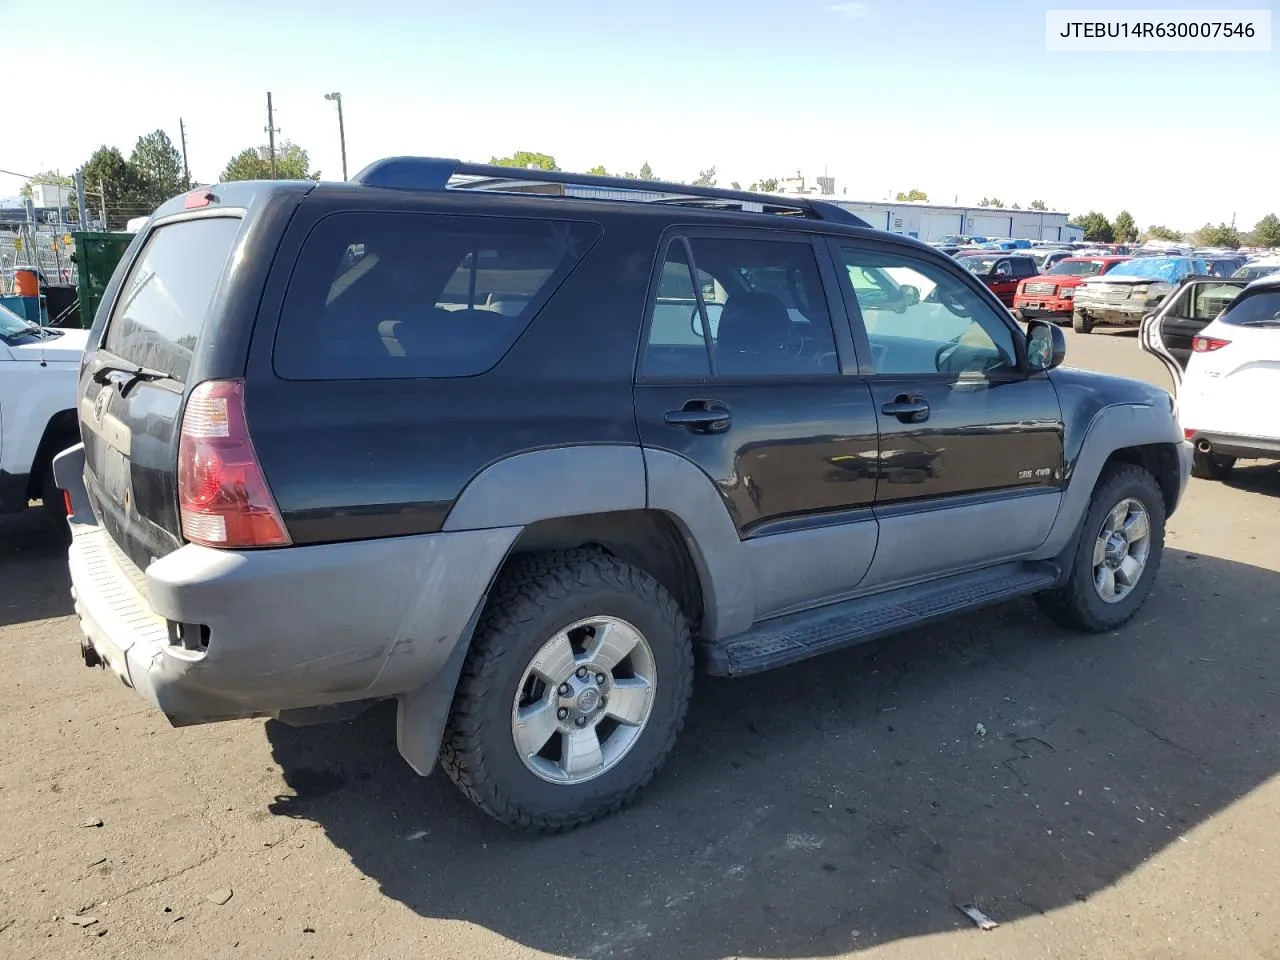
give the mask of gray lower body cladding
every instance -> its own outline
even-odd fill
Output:
[[[73,521],[69,565],[84,641],[122,680],[162,710],[175,725],[270,714],[280,711],[404,694],[431,683],[467,638],[467,629],[519,528],[504,528],[258,551],[227,551],[187,545],[148,566],[141,584],[131,577],[101,527]],[[205,635],[208,644],[176,641],[178,623],[189,637]]]

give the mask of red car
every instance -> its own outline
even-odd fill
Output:
[[[985,250],[978,252],[956,254],[956,259],[986,284],[1006,306],[1012,306],[1016,291],[1021,280],[1035,276],[1039,272],[1035,259],[1028,255],[996,250]]]
[[[1046,318],[1062,323],[1070,323],[1072,316],[1075,288],[1090,277],[1105,274],[1118,264],[1130,258],[1125,256],[1066,257],[1044,273],[1019,282],[1012,303],[1015,312],[1023,320]]]

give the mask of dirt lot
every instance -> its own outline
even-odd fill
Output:
[[[1157,588],[1137,622],[1116,634],[1082,638],[1053,627],[1023,602],[751,679],[701,682],[677,754],[635,809],[569,836],[538,840],[512,834],[477,814],[441,775],[417,779],[395,754],[391,712],[381,710],[354,722],[299,731],[261,720],[176,730],[110,676],[80,665],[63,558],[35,517],[0,522],[0,726],[6,733],[0,764],[0,955],[7,957],[514,957],[797,958],[866,954],[873,957],[1068,958],[1280,957],[1280,509],[1280,471],[1266,466],[1239,469],[1229,485],[1194,481],[1172,525]],[[1126,335],[1069,336],[1072,363],[1163,381],[1163,373]],[[1002,925],[981,933],[955,908],[973,902]]]

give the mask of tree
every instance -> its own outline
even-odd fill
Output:
[[[978,204],[979,207],[994,207],[999,208],[1003,207],[1003,202],[997,198],[988,198],[984,197]]]
[[[737,191],[741,191],[741,184],[737,181],[732,181],[730,185],[733,190]]]
[[[1046,211],[1049,209],[1042,200],[1034,200],[1029,204],[1029,209],[1035,211]]]
[[[653,173],[649,163],[646,161],[642,163],[637,179],[652,181],[658,179]]]
[[[249,180],[272,179],[273,175],[268,147],[245,149],[231,159],[221,175],[221,182]],[[302,147],[285,140],[277,149],[274,178],[292,180],[309,179],[316,180],[320,178],[320,171],[310,171],[308,154]]]
[[[157,207],[165,201],[189,189],[191,185],[185,178],[181,156],[166,133],[160,128],[149,134],[139,137],[129,161],[135,179],[136,201],[143,206]]]
[[[117,148],[104,145],[93,153],[82,169],[86,200],[92,214],[101,215],[104,204],[107,212],[106,229],[119,229],[124,227],[129,219],[151,213],[151,209],[145,209],[137,202],[137,187],[135,171]]]
[[[549,171],[556,171],[560,170],[554,158],[550,155],[521,150],[514,153],[511,157],[499,158],[495,157],[491,158],[491,164],[499,166],[526,168],[534,168]]]
[[[1113,230],[1115,241],[1119,243],[1131,243],[1137,240],[1138,232],[1132,216],[1127,210],[1122,210],[1117,214],[1113,224]]]
[[[1109,220],[1101,212],[1091,211],[1086,214],[1070,220],[1069,224],[1082,228],[1084,232],[1084,239],[1097,242],[1112,242],[1114,238],[1114,229]]]
[[[1021,210],[1020,205],[1016,202],[1014,202],[1009,209],[1016,210]]]
[[[751,184],[749,191],[771,193],[778,191],[778,178],[767,178]]]
[[[1237,248],[1240,244],[1240,235],[1234,228],[1222,223],[1217,226],[1207,223],[1193,233],[1193,242],[1199,246],[1222,247]]]
[[[1269,247],[1275,247],[1280,246],[1280,220],[1275,213],[1270,213],[1261,218],[1254,227],[1250,237],[1251,243],[1258,246]]]
[[[22,186],[20,191],[22,198],[32,197],[32,184],[53,184],[66,187],[72,186],[74,182],[72,177],[62,175],[55,171],[49,170],[37,174],[28,182]]]
[[[715,165],[700,171],[698,176],[691,184],[697,186],[714,187],[716,183],[715,175],[716,171]]]
[[[604,176],[608,175],[606,168],[602,165],[598,165],[589,169],[588,173],[592,175]]]
[[[1183,237],[1181,232],[1159,225],[1151,225],[1144,235],[1144,239],[1154,239],[1174,242],[1181,241]]]
[[[896,199],[898,201],[927,201],[928,197],[927,193],[913,187],[908,193],[898,192]]]

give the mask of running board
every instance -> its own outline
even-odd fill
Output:
[[[1060,573],[1056,565],[1048,562],[1013,563],[840,602],[764,621],[743,632],[706,646],[706,671],[715,676],[740,676],[776,667],[943,619],[947,616],[1034,593],[1054,585]]]

